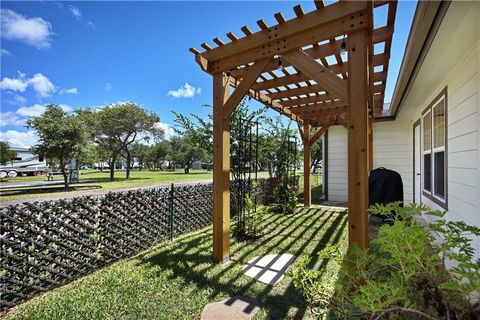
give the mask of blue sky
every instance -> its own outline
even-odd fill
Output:
[[[161,118],[162,126],[169,132],[174,117],[171,110],[187,114],[191,112],[206,116],[209,110],[200,106],[212,102],[212,78],[200,70],[188,48],[193,46],[199,48],[202,42],[208,42],[213,45],[212,38],[217,37],[227,40],[225,33],[232,32],[238,36],[242,35],[240,28],[246,24],[254,31],[258,30],[256,21],[262,18],[270,25],[276,24],[273,14],[279,11],[288,19],[294,17],[293,6],[299,2],[281,1],[248,2],[244,1],[138,2],[52,2],[2,1],[1,67],[1,81],[0,86],[1,100],[0,139],[7,140],[14,146],[24,147],[35,143],[35,134],[23,127],[26,117],[40,114],[47,103],[60,104],[67,112],[80,107],[94,107],[122,101],[132,101],[147,109],[155,111]],[[387,86],[387,101],[391,98],[416,4],[412,1],[399,1]],[[306,12],[314,9],[313,1],[300,2]],[[375,23],[380,23],[386,12],[378,11]]]

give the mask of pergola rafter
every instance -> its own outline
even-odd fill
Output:
[[[247,95],[289,117],[298,123],[304,145],[305,205],[309,206],[311,202],[310,169],[311,161],[311,145],[317,140],[333,125],[343,125],[348,129],[349,143],[349,238],[351,243],[357,243],[364,248],[368,246],[366,211],[368,193],[367,176],[372,157],[372,120],[382,113],[395,16],[397,6],[396,1],[341,1],[325,6],[323,1],[315,1],[316,10],[306,13],[299,4],[293,8],[296,17],[288,21],[280,12],[274,15],[278,24],[269,27],[263,19],[256,21],[260,31],[254,32],[246,25],[241,28],[244,37],[239,37],[231,32],[227,33],[228,42],[217,37],[212,40],[216,47],[202,42],[203,52],[190,48],[200,68],[214,77],[214,255],[217,260],[224,260],[228,256],[229,240],[229,205],[226,205],[229,192],[229,164],[229,126],[230,116],[243,97]],[[387,24],[377,29],[373,27],[374,7],[388,6]],[[384,52],[376,52],[373,46],[383,43]],[[232,94],[229,88],[235,88]]]

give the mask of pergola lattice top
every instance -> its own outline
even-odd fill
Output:
[[[369,30],[370,53],[369,58],[369,100],[374,112],[374,117],[379,117],[383,111],[384,96],[397,2],[389,1],[362,2],[358,1],[342,1],[325,6],[323,1],[315,1],[316,10],[305,13],[300,5],[293,7],[296,17],[287,21],[280,12],[274,15],[278,25],[268,26],[263,19],[257,21],[260,31],[253,33],[247,25],[241,28],[245,36],[240,38],[230,32],[226,35],[231,42],[224,42],[219,37],[212,40],[218,47],[213,47],[206,43],[200,44],[205,51],[201,52],[194,48],[190,49],[202,69],[211,74],[223,72],[230,76],[230,86],[237,88],[244,87],[251,97],[264,104],[299,122],[307,120],[314,126],[322,126],[334,116],[345,118],[347,98],[348,58],[342,51],[348,48],[348,33],[365,28]],[[382,6],[388,6],[387,22],[385,26],[375,29],[373,23],[373,9]],[[232,112],[243,96],[235,97],[235,92],[224,108]],[[373,54],[374,45],[384,43],[384,53]]]

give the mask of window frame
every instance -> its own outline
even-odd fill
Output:
[[[425,160],[424,154],[430,154],[430,191],[424,188],[425,167],[424,165],[420,166],[422,178],[422,194],[424,196],[440,206],[447,211],[448,205],[448,120],[448,101],[447,88],[445,87],[435,98],[421,114],[421,136],[422,140],[421,147],[422,155],[421,159],[423,164]],[[440,105],[443,100],[444,112],[444,141],[443,146],[435,147],[434,109]],[[435,155],[442,152],[444,153],[444,180],[444,198],[436,194],[435,183]],[[430,150],[424,150],[424,118],[430,113],[431,117],[430,121]]]

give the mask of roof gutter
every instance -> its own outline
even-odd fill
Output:
[[[446,13],[450,5],[450,1],[418,1],[412,25],[405,50],[400,70],[395,87],[392,100],[389,111],[386,115],[376,119],[376,121],[382,121],[395,120],[402,107],[405,100],[409,93],[411,88],[422,65]]]

